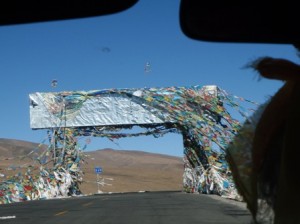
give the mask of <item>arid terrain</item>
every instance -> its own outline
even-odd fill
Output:
[[[99,177],[104,179],[105,185],[98,188],[103,192],[122,192],[145,191],[178,190],[182,190],[183,163],[182,158],[160,154],[148,153],[140,151],[103,149],[99,150],[86,152],[88,156],[82,165],[82,169],[84,173],[84,182],[79,186],[83,194],[97,193],[98,189],[96,182],[97,176],[95,172],[95,167],[100,166],[103,171]],[[0,174],[13,175],[19,172],[25,171],[17,166],[26,166],[34,161],[23,157],[37,148],[38,144],[24,141],[5,139],[0,139]],[[0,176],[0,181],[4,178]],[[38,151],[33,153],[39,153]]]

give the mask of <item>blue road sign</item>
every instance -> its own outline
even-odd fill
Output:
[[[102,173],[102,167],[95,167],[95,173],[98,174]]]

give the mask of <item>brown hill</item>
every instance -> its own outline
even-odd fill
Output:
[[[33,158],[38,155],[41,151],[46,149],[47,145],[41,145],[37,143],[34,143],[26,141],[10,139],[0,138],[0,181],[2,181],[2,174],[9,176],[14,175],[18,173],[24,173],[27,169],[21,167],[28,167],[28,165],[33,165]]]
[[[90,183],[96,180],[96,175],[93,167],[98,166],[102,167],[103,171],[102,177],[107,178],[113,178],[113,181],[105,181],[106,183],[113,184],[110,186],[106,185],[100,188],[103,191],[119,192],[138,191],[143,190],[147,191],[170,190],[182,190],[183,163],[181,158],[166,155],[142,152],[138,151],[130,151],[105,149],[87,153],[91,156],[88,160],[88,164],[84,165],[83,170],[85,172],[85,176],[84,180],[87,182],[81,185],[81,189],[85,192],[93,192],[97,191],[97,186],[95,182],[93,185],[87,183]]]
[[[87,156],[83,165],[82,163],[82,169],[84,173],[83,182],[80,187],[83,193],[87,194],[91,193],[95,193],[98,191],[98,185],[96,183],[97,176],[94,169],[97,165],[103,168],[103,173],[99,177],[104,179],[105,185],[99,187],[102,192],[121,192],[144,191],[177,190],[181,190],[182,188],[183,162],[181,158],[167,155],[142,152],[140,151],[104,149],[94,151],[86,152]],[[14,171],[8,171],[7,168],[12,165],[16,166],[32,162],[28,159],[22,160],[11,158],[18,156],[26,155],[34,149],[38,147],[38,144],[24,141],[5,139],[0,139],[0,173],[8,174],[11,175]],[[113,178],[113,180],[105,179],[107,178]]]
[[[38,148],[39,144],[26,141],[9,139],[1,138],[0,139],[0,158],[7,158],[14,157],[23,156],[29,153],[33,150],[37,148]]]

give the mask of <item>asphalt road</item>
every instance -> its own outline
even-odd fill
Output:
[[[240,223],[249,224],[251,220],[250,214],[243,203],[238,202],[212,195],[191,194],[180,192],[147,192],[145,193],[104,194],[98,195],[72,198],[31,201],[0,205],[0,223],[10,223],[15,224],[20,223],[25,224],[32,223],[41,224],[39,223],[60,224],[92,224],[96,223],[107,224],[175,224],[191,223],[208,224],[231,224]]]

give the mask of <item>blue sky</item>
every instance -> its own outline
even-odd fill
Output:
[[[179,0],[152,1],[140,0],[135,6],[123,12],[105,16],[81,19],[0,27],[0,65],[1,83],[0,138],[6,138],[37,142],[41,142],[46,136],[46,130],[31,130],[29,123],[29,94],[35,92],[89,90],[113,88],[130,88],[208,85],[215,84],[231,93],[260,103],[264,102],[268,96],[272,95],[282,86],[283,82],[263,79],[258,82],[258,76],[253,70],[243,68],[246,64],[259,57],[264,56],[278,57],[298,61],[295,48],[291,45],[214,43],[189,39],[182,33],[179,23]],[[89,149],[109,147],[119,149],[139,150],[181,156],[183,148],[181,135],[170,134],[162,138],[143,137],[124,139],[119,140],[117,145],[105,139],[93,139]],[[145,73],[144,68],[148,61],[151,66],[151,72]],[[59,81],[56,88],[51,87],[51,82],[54,78]]]

